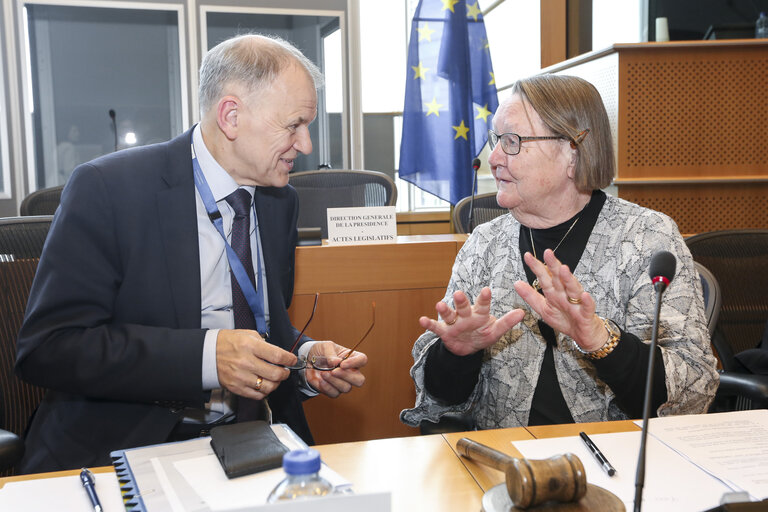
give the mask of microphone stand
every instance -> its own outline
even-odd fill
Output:
[[[644,484],[646,455],[646,447],[648,432],[648,426],[651,404],[651,391],[653,378],[656,344],[657,346],[658,327],[662,302],[661,299],[665,286],[662,284],[653,284],[656,291],[656,309],[653,322],[652,333],[645,391],[643,415],[643,422],[640,447],[636,473],[634,505],[634,512],[641,512],[642,493]]]
[[[108,111],[110,117],[114,134],[114,151],[118,151],[118,138],[116,122],[116,114],[115,110],[111,109]]]

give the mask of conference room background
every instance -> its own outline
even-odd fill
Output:
[[[7,0],[0,11],[0,32],[4,49],[0,66],[0,216],[16,215],[22,198],[37,189],[63,184],[75,165],[113,150],[165,140],[183,131],[199,119],[196,94],[198,64],[203,52],[227,36],[252,30],[269,31],[296,42],[326,74],[326,85],[320,96],[318,120],[311,126],[315,152],[298,160],[296,171],[323,166],[379,170],[396,178],[406,71],[407,40],[417,0],[257,0]],[[753,24],[760,10],[768,10],[768,0],[707,0],[703,2],[659,0],[588,0],[569,2],[563,27],[554,14],[563,2],[503,0],[481,4],[500,98],[515,80],[538,72],[547,65],[619,42],[652,41],[656,16],[668,16],[671,38],[701,38],[711,24]],[[447,210],[448,204],[399,179],[398,211]],[[565,54],[553,57],[545,40],[555,31],[565,42]],[[494,184],[482,155],[479,192],[494,190]]]

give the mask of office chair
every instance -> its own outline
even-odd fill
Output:
[[[327,208],[382,206],[392,206],[396,204],[397,190],[394,181],[387,175],[378,171],[356,170],[329,170],[306,171],[291,174],[289,183],[297,190],[299,198],[299,216],[298,227],[321,227],[322,238],[328,238]]]
[[[60,198],[64,185],[48,188],[41,189],[31,193],[24,198],[20,206],[20,215],[25,216],[50,215],[54,214],[60,202]]]
[[[698,262],[693,262],[700,278],[701,282],[705,307],[705,320],[706,318],[710,339],[714,335],[717,322],[722,304],[722,299],[719,284],[714,276],[705,266]]]
[[[16,339],[23,320],[30,289],[46,237],[52,220],[52,216],[29,216],[23,217],[0,218],[0,442],[0,475],[12,474],[12,468],[20,459],[23,454],[23,443],[20,439],[24,434],[28,421],[42,399],[45,390],[19,380],[14,373],[16,354]]]
[[[496,192],[475,195],[474,199],[472,227],[489,221],[501,215],[508,213],[509,210],[498,205],[496,198]],[[453,212],[453,220],[454,228],[457,233],[470,233],[469,218],[469,212],[471,201],[471,196],[461,199],[455,206]]]
[[[722,306],[712,338],[713,347],[722,365],[718,393],[711,410],[717,411],[736,410],[768,407],[768,374],[753,373],[739,361],[751,355],[768,357],[763,350],[756,348],[763,334],[768,318],[768,236],[768,230],[728,230],[703,233],[687,238],[686,242],[695,260],[710,270],[719,285],[721,292]]]

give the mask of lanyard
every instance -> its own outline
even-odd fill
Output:
[[[259,333],[269,335],[269,330],[265,319],[264,308],[264,301],[261,268],[259,253],[259,243],[256,244],[257,278],[257,289],[255,289],[241,261],[227,240],[224,230],[222,217],[206,179],[201,169],[192,144],[191,150],[195,185],[201,197],[209,217],[224,241],[228,260],[231,270],[245,297],[254,316]]]

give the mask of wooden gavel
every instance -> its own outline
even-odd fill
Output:
[[[570,453],[541,460],[518,459],[466,438],[461,438],[457,443],[457,450],[461,455],[479,463],[492,467],[505,473],[507,491],[512,502],[518,509],[526,509],[549,501],[566,502],[577,502],[586,494],[587,488],[586,474],[582,463],[578,457]]]

